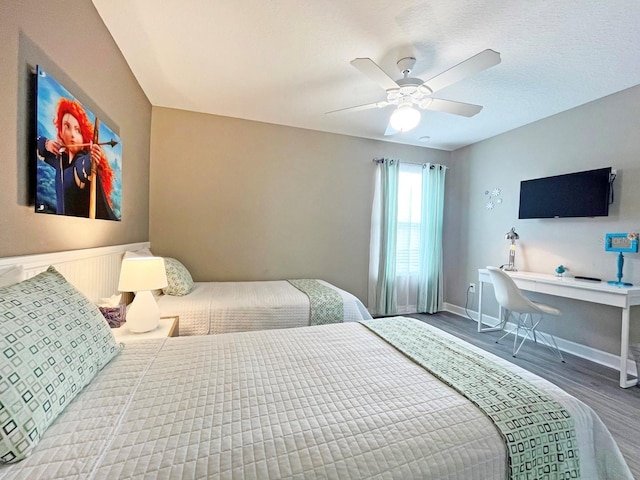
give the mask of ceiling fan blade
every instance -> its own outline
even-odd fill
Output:
[[[454,101],[434,98],[430,104],[425,108],[428,110],[450,113],[467,117],[472,117],[481,111],[483,107],[479,105],[470,104]]]
[[[391,89],[395,89],[399,88],[398,84],[390,77],[374,62],[369,58],[356,58],[349,63],[359,70],[373,81],[382,87],[385,91]]]
[[[500,53],[490,49],[485,50],[454,66],[442,73],[423,83],[428,88],[433,92],[435,92],[474,74],[489,68],[501,62]]]
[[[358,111],[365,110],[373,108],[381,108],[385,107],[389,105],[389,103],[385,101],[378,102],[349,107],[344,108],[331,111],[324,113],[329,114],[341,112],[346,111]]]

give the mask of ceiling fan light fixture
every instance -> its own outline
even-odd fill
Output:
[[[401,98],[400,90],[399,88],[397,89],[391,89],[387,90],[387,101],[391,103],[392,103]]]
[[[405,105],[401,105],[391,114],[390,123],[391,127],[398,131],[403,132],[409,131],[417,126],[420,120],[421,116],[420,112],[410,106]]]
[[[423,84],[418,87],[418,91],[423,95],[429,95],[433,93],[432,89],[427,86],[428,85]]]
[[[418,105],[420,109],[425,109],[432,103],[433,99],[429,97],[421,99],[421,100]]]
[[[403,95],[413,95],[418,89],[418,87],[414,85],[404,85],[400,87],[400,94]]]

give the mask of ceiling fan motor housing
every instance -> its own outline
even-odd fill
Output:
[[[425,108],[431,103],[432,98],[424,98],[434,92],[424,84],[423,80],[416,78],[412,78],[408,76],[411,72],[416,61],[415,57],[405,57],[398,60],[397,65],[404,77],[396,81],[398,88],[387,89],[387,102],[396,105],[414,105],[420,108]]]
[[[397,61],[397,66],[402,74],[406,77],[410,74],[416,62],[416,57],[403,57]]]

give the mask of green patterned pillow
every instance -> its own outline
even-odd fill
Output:
[[[163,293],[167,295],[180,296],[186,295],[192,291],[194,287],[194,282],[187,268],[179,261],[173,258],[164,257],[164,260],[168,286],[163,289]]]
[[[31,452],[46,429],[73,399],[120,350],[106,321],[96,306],[77,290],[52,266],[46,271],[20,283],[0,288],[0,463],[10,463],[20,461]]]

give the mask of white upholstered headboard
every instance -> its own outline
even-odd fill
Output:
[[[118,280],[123,253],[128,250],[136,250],[150,246],[149,241],[131,244],[40,254],[0,258],[0,268],[5,266],[22,265],[27,279],[45,270],[50,266],[54,266],[64,277],[92,301],[96,301],[103,297],[107,297],[117,293]]]

